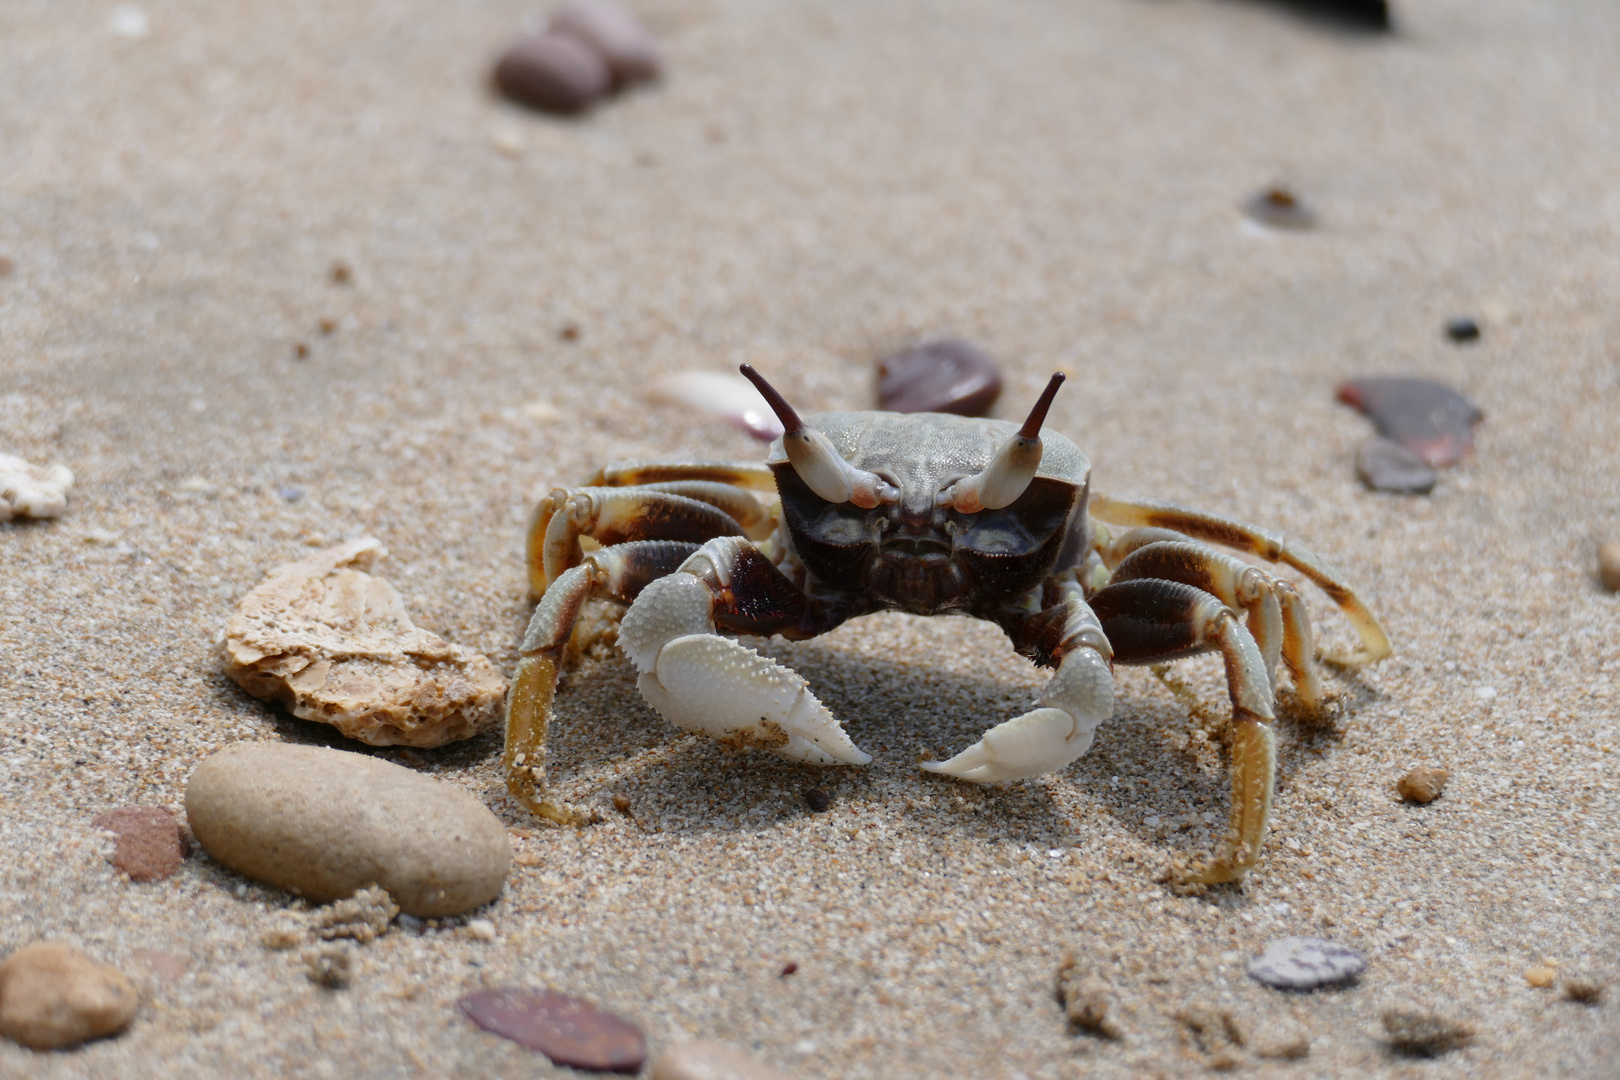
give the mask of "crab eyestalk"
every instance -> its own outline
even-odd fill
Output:
[[[897,501],[900,495],[898,489],[871,472],[855,468],[843,458],[824,434],[805,424],[794,409],[751,365],[742,364],[739,371],[757,387],[783,425],[782,443],[786,454],[796,473],[817,496],[832,503],[851,503],[863,509],[870,509],[882,503]]]
[[[1054,396],[1066,377],[1061,373],[1054,373],[1020,430],[999,447],[989,464],[979,473],[960,479],[939,494],[939,505],[949,505],[961,513],[975,513],[985,509],[999,510],[1015,502],[1025,491],[1038,472],[1042,457],[1042,445],[1039,435]]]

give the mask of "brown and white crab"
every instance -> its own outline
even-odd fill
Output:
[[[1086,753],[1098,725],[1113,713],[1112,664],[1155,664],[1215,649],[1223,654],[1231,701],[1231,823],[1219,852],[1187,882],[1212,883],[1240,879],[1257,860],[1273,792],[1275,756],[1272,728],[1278,662],[1288,668],[1299,703],[1312,708],[1324,697],[1307,610],[1293,585],[1212,546],[1219,545],[1293,567],[1331,596],[1360,635],[1358,651],[1319,657],[1335,665],[1356,666],[1386,657],[1391,645],[1375,617],[1330,565],[1299,546],[1242,522],[1162,503],[1110,497],[1089,491],[1090,463],[1075,443],[1040,430],[1063,377],[1055,374],[1024,424],[939,414],[833,411],[803,419],[759,374],[743,366],[786,428],[763,464],[643,461],[610,464],[581,487],[556,490],[539,505],[527,542],[530,588],[539,597],[508,699],[504,763],[510,792],[535,813],[566,823],[577,816],[545,799],[545,738],[563,654],[583,604],[596,597],[627,602],[617,641],[636,669],[644,698],[669,721],[734,748],[767,748],[789,759],[822,764],[869,762],[797,674],[723,634],[813,638],[853,617],[879,610],[970,615],[1000,624],[1021,654],[1055,672],[1028,712],[995,726],[957,756],[921,768],[978,783],[1009,781],[1057,771]],[[587,554],[582,536],[601,546]]]

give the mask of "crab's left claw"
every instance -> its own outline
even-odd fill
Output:
[[[1056,771],[1078,759],[1090,748],[1096,727],[1113,713],[1113,688],[1109,662],[1099,647],[1083,644],[1064,655],[1059,668],[1036,702],[1037,708],[990,729],[979,741],[947,761],[922,763],[921,768],[978,783],[990,783],[1021,779]]]

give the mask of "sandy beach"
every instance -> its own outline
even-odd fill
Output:
[[[1603,1079],[1620,1073],[1620,599],[1596,580],[1598,543],[1620,537],[1620,8],[1606,1],[1409,0],[1390,35],[1357,34],[1240,0],[636,1],[666,57],[666,78],[563,120],[501,102],[487,82],[496,55],[542,9],[520,2],[140,1],[144,29],[109,2],[10,0],[0,13],[0,386],[0,453],[68,465],[78,479],[60,519],[0,524],[0,957],[35,940],[67,941],[128,974],[143,1004],[121,1036],[46,1055],[0,1040],[0,1078],[579,1076],[468,1024],[454,1002],[479,987],[533,985],[588,999],[640,1025],[653,1052],[696,1035],[730,1039],[796,1080],[959,1077],[1012,1080],[1194,1076],[1213,1063],[1185,1018],[1212,1009],[1252,1031],[1304,1030],[1310,1056],[1287,1062],[1240,1050],[1243,1076]],[[506,796],[497,731],[435,751],[368,749],[248,696],[223,674],[220,640],[235,604],[271,570],[327,545],[374,535],[417,622],[513,671],[528,614],[522,535],[535,500],[617,458],[761,459],[764,447],[705,414],[648,400],[652,378],[753,363],[805,411],[873,408],[877,358],[942,333],[976,341],[1004,366],[1000,416],[1018,419],[1055,369],[1070,373],[1049,420],[1088,452],[1097,490],[1183,502],[1285,532],[1342,567],[1389,628],[1395,656],[1355,675],[1333,676],[1330,723],[1278,722],[1278,790],[1260,867],[1241,885],[1180,897],[1155,880],[1174,859],[1210,851],[1229,805],[1224,756],[1148,669],[1118,668],[1116,712],[1085,757],[1053,776],[980,788],[918,771],[1022,710],[1046,679],[989,622],[882,614],[767,652],[803,673],[873,763],[825,770],[722,748],[672,727],[643,703],[629,662],[610,648],[588,654],[559,690],[551,769],[559,795],[605,814],[585,829],[547,826]],[[400,927],[363,948],[353,985],[328,991],[261,939],[293,900],[194,853],[171,879],[139,885],[118,874],[93,816],[129,804],[181,808],[187,775],[212,751],[253,738],[360,749],[467,789],[506,823],[517,860],[482,940],[459,919]],[[1484,409],[1475,454],[1421,498],[1368,492],[1352,466],[1370,423],[1334,398],[1340,381],[1359,374],[1417,374],[1453,385]],[[1248,978],[1246,960],[1287,935],[1325,936],[1366,954],[1367,973],[1344,989],[1285,995]],[[1072,1031],[1053,992],[1059,963],[1072,952],[1114,986],[1124,1039]],[[1476,1028],[1472,1044],[1428,1060],[1391,1052],[1379,1015],[1407,999]],[[1283,183],[1316,211],[1312,230],[1270,230],[1243,217],[1245,198]],[[1205,706],[1226,706],[1221,661],[1211,654],[1174,668]],[[1394,783],[1420,764],[1449,770],[1445,794],[1427,806],[1401,802]],[[1526,981],[1540,966],[1608,982],[1596,1005]],[[1321,592],[1306,590],[1322,641],[1348,647],[1352,631]],[[1466,314],[1483,335],[1459,346],[1441,329]]]

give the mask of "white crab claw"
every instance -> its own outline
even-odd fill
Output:
[[[786,758],[820,764],[867,764],[872,758],[859,750],[798,674],[732,640],[700,632],[668,641],[657,654],[654,670],[642,674],[638,683],[645,699],[659,712],[682,729],[710,736],[731,749],[766,748]]]
[[[986,732],[979,741],[947,761],[921,763],[921,769],[979,783],[1007,781],[1036,776],[1059,769],[1082,756],[1092,743],[1095,724],[1084,726],[1063,709],[1043,707],[1004,722]]]

